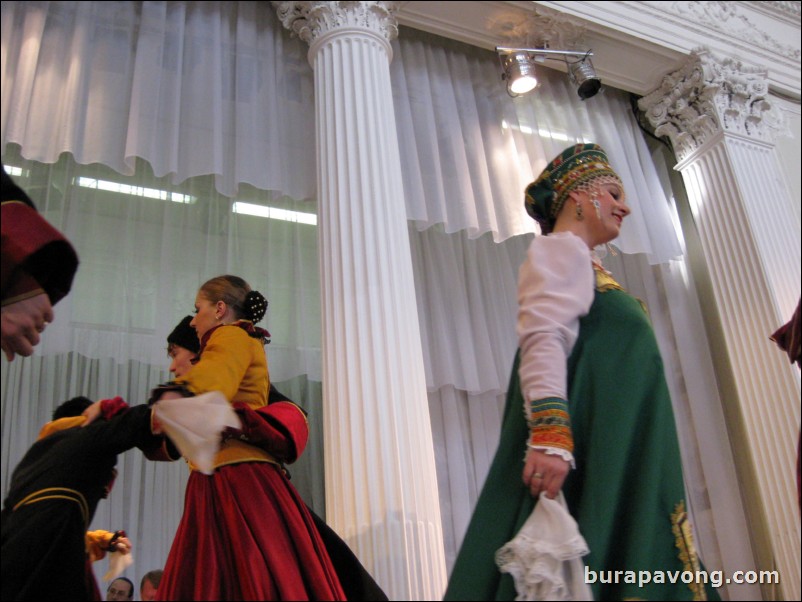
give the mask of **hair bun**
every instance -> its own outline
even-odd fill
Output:
[[[244,304],[246,316],[249,319],[254,323],[258,323],[265,315],[268,305],[267,299],[258,291],[252,290],[247,293]]]

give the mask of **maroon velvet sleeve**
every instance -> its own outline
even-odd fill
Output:
[[[308,439],[308,426],[304,412],[297,406],[290,402],[276,402],[255,411],[244,403],[236,402],[233,407],[239,416],[243,425],[241,432],[247,442],[261,448],[275,456],[279,460],[286,463],[292,463],[303,453]]]
[[[71,244],[32,207],[21,201],[5,199],[2,203],[2,216],[0,228],[2,232],[0,283],[3,301],[16,297],[24,298],[30,287],[38,284],[48,295],[53,305],[69,292],[78,264],[77,254]]]

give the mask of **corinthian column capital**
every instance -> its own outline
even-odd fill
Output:
[[[777,134],[782,128],[783,118],[768,100],[767,70],[744,66],[740,61],[729,58],[719,59],[706,50],[695,50],[680,69],[665,76],[661,86],[638,101],[638,106],[645,114],[658,136],[669,136],[680,162],[718,132],[737,134],[756,140],[773,143]]]
[[[342,28],[361,28],[382,34],[388,42],[397,37],[398,33],[397,22],[394,15],[401,2],[392,1],[274,1],[273,4],[280,20],[284,26],[310,45],[326,34]]]

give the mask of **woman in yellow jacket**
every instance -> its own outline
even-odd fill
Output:
[[[266,312],[267,301],[241,278],[227,274],[207,281],[199,290],[195,302],[195,315],[191,323],[201,342],[199,359],[187,373],[154,392],[154,401],[179,395],[190,396],[212,391],[222,391],[240,418],[242,429],[226,431],[221,449],[216,457],[214,474],[206,475],[193,469],[187,484],[184,512],[167,560],[156,599],[167,600],[340,600],[346,598],[308,509],[282,469],[282,464],[294,461],[302,453],[309,433],[304,411],[288,400],[267,404],[270,382],[264,346],[270,334],[255,325]]]

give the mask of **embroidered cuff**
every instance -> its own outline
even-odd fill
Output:
[[[572,454],[574,448],[567,402],[559,398],[551,397],[529,402],[526,415],[530,432],[529,445],[533,447],[546,447],[562,449]]]

